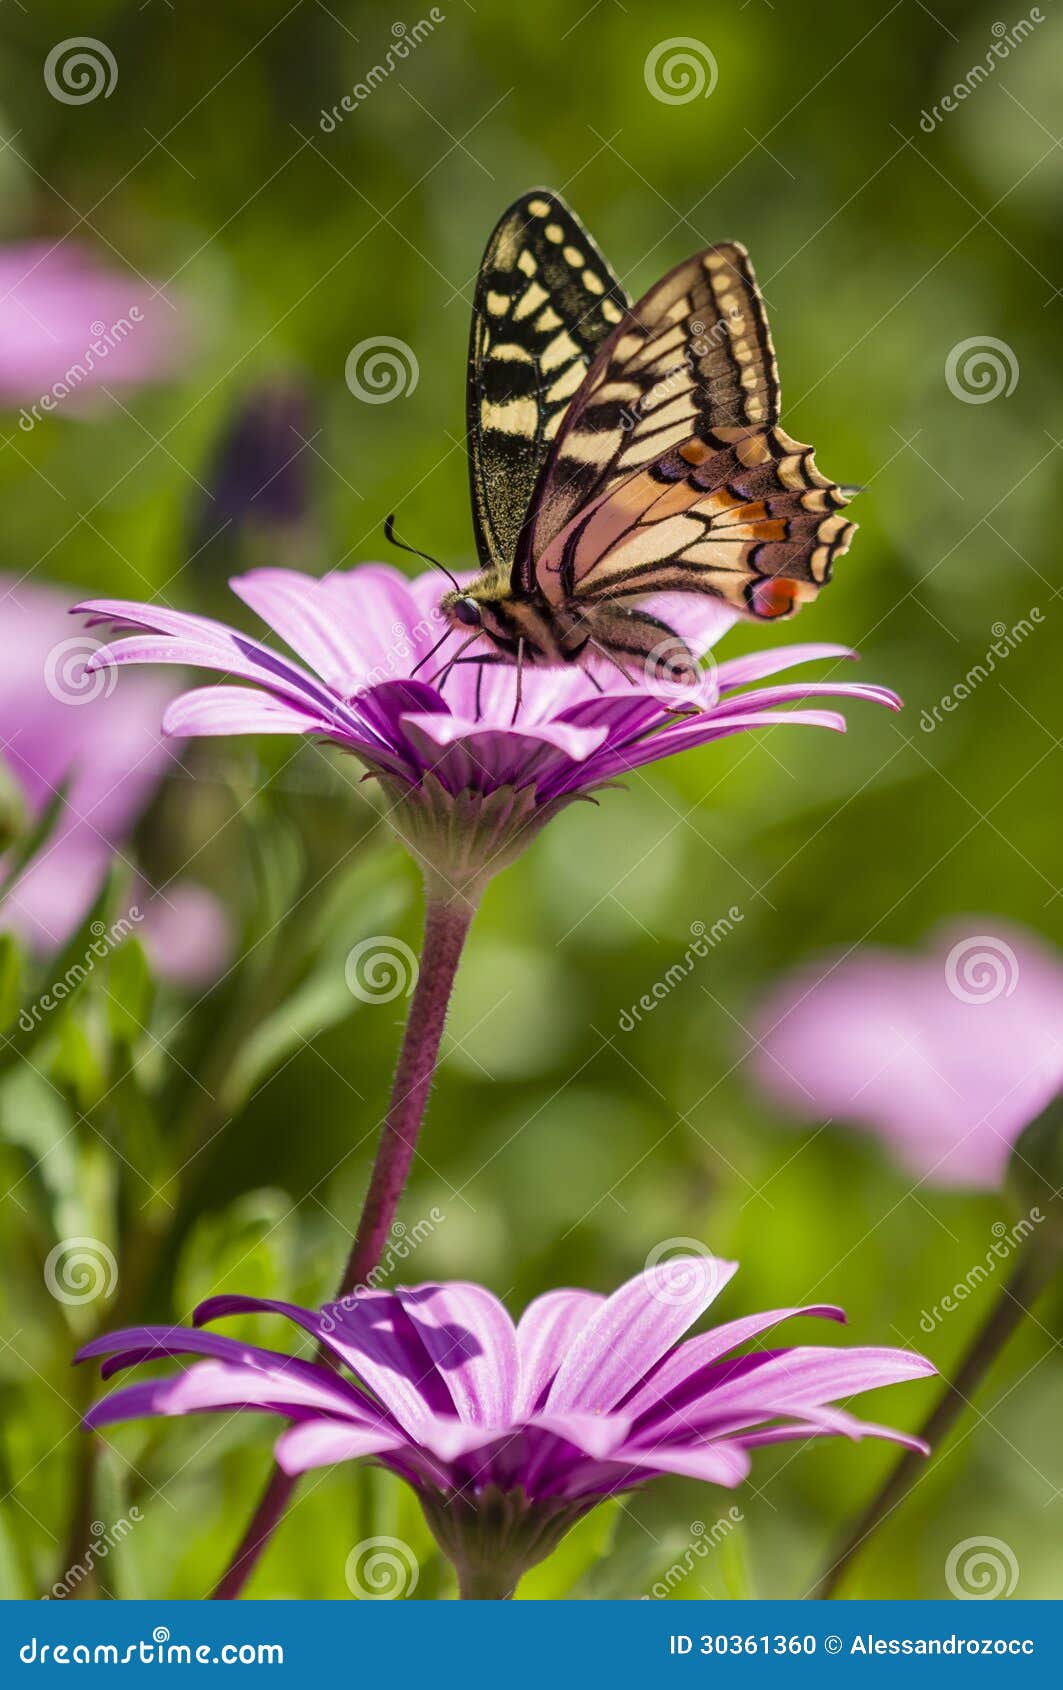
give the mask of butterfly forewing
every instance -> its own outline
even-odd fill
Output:
[[[533,190],[509,208],[495,228],[485,252],[476,285],[470,347],[468,383],[468,434],[474,526],[481,567],[504,573],[507,587],[521,532],[543,466],[567,410],[597,352],[621,320],[630,302],[595,245],[562,199],[546,190]]]
[[[699,421],[711,428],[763,427],[777,420],[779,408],[778,376],[764,309],[745,249],[731,242],[708,250],[678,266],[629,311],[599,353],[561,428],[526,539],[531,552],[539,552],[564,526],[571,514],[611,484],[692,435]]]

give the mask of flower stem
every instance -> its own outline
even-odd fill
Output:
[[[1040,1249],[1040,1240],[1025,1240],[1018,1261],[984,1322],[977,1330],[952,1380],[946,1383],[942,1394],[917,1434],[936,1454],[988,1371],[1057,1267],[1052,1252]],[[834,1598],[851,1565],[884,1520],[904,1501],[924,1469],[925,1458],[916,1450],[907,1450],[898,1460],[877,1494],[836,1548],[829,1565],[810,1594],[818,1599]]]
[[[369,1279],[384,1251],[412,1162],[431,1087],[456,972],[476,906],[470,899],[435,896],[428,890],[422,951],[393,1084],[369,1185],[337,1295],[342,1298]],[[297,1481],[275,1467],[245,1534],[213,1595],[214,1599],[233,1599],[239,1596],[283,1516]],[[319,1353],[319,1360],[329,1361],[329,1355]]]

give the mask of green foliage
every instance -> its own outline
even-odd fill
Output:
[[[968,911],[1026,922],[1063,945],[1055,798],[1059,779],[1058,388],[1058,15],[928,135],[919,120],[989,49],[996,14],[956,0],[896,8],[737,6],[460,7],[331,135],[318,120],[387,48],[393,17],[373,8],[263,0],[198,9],[194,24],[134,0],[95,5],[91,23],[121,66],[113,96],[72,108],[46,95],[41,61],[73,27],[66,0],[0,8],[0,214],[5,239],[70,237],[115,267],[166,282],[192,332],[172,378],[21,429],[6,416],[0,570],[254,623],[223,583],[246,560],[224,540],[188,564],[219,433],[256,384],[278,373],[305,381],[314,407],[312,568],[322,571],[381,556],[384,517],[457,569],[473,562],[462,441],[469,280],[499,209],[537,179],[562,188],[635,293],[703,243],[742,238],[755,258],[774,324],[788,427],[840,478],[863,483],[854,548],[794,636],[859,646],[862,677],[896,686],[908,705],[899,719],[853,704],[846,739],[782,727],[689,754],[563,815],[489,892],[473,933],[404,1217],[447,1216],[399,1268],[403,1278],[480,1277],[517,1309],[551,1285],[616,1286],[663,1240],[694,1237],[743,1263],[720,1314],[826,1299],[849,1308],[852,1342],[911,1343],[948,1368],[987,1309],[992,1283],[929,1332],[921,1317],[984,1253],[1004,1200],[918,1188],[845,1123],[785,1123],[758,1097],[745,1061],[758,1000],[778,975],[832,944],[914,945],[935,922]],[[60,956],[45,961],[0,936],[0,1595],[40,1593],[89,1545],[70,1513],[86,1445],[74,1428],[96,1382],[68,1365],[74,1344],[118,1318],[176,1319],[222,1288],[314,1302],[331,1290],[364,1189],[406,1002],[357,1003],[343,977],[350,947],[376,932],[418,944],[416,882],[351,762],[283,740],[192,744],[127,851],[156,886],[189,871],[224,898],[238,941],[233,970],[206,992],[154,979],[142,933],[127,936],[45,1011],[42,997],[86,959],[94,933],[129,909],[117,876]],[[591,1516],[526,1583],[521,1596],[646,1596],[679,1565],[669,1596],[800,1596],[891,1458],[881,1446],[826,1444],[757,1451],[755,1485],[731,1494],[676,1480]],[[1019,1596],[1059,1592],[1059,1292],[1049,1292],[1001,1359],[960,1432],[859,1568],[852,1594],[942,1596],[949,1549],[972,1534],[1004,1538],[1023,1568]],[[236,1541],[268,1469],[271,1426],[223,1417],[118,1429],[97,1461],[96,1519],[143,1518],[100,1567],[99,1589],[116,1596],[204,1597]],[[420,1567],[415,1599],[455,1593],[410,1493],[383,1474],[311,1474],[250,1593],[349,1598],[348,1556],[374,1533],[409,1543]],[[720,75],[711,97],[671,106],[649,95],[643,65],[656,42],[694,31],[713,49]],[[418,356],[419,385],[390,405],[361,405],[343,381],[348,351],[377,334],[402,338]],[[951,349],[976,335],[1007,341],[1020,367],[1011,396],[966,405],[944,380]],[[118,1286],[95,1302],[61,1303],[44,1283],[49,1252],[70,1238],[96,1239],[118,1260]],[[683,954],[692,929],[738,907],[742,920],[655,1009],[625,1031],[623,1016]],[[956,710],[920,723],[1034,606],[1043,621]],[[48,840],[57,804],[31,830],[0,793],[7,879]],[[933,1389],[919,1383],[881,1397],[873,1412],[914,1427]],[[745,1518],[701,1557],[692,1546],[735,1500]],[[790,639],[791,633],[739,627],[724,653]],[[283,1322],[235,1326],[260,1343],[295,1344]],[[831,1339],[809,1321],[798,1340]]]

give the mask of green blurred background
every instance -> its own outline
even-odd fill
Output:
[[[38,0],[0,14],[1,238],[67,234],[165,284],[196,333],[178,376],[85,418],[55,417],[0,453],[0,569],[136,599],[152,581],[170,603],[245,620],[222,583],[248,556],[326,570],[385,555],[383,517],[457,568],[473,562],[462,432],[470,285],[486,235],[504,205],[535,182],[562,189],[634,294],[700,245],[734,236],[750,247],[767,298],[782,372],[785,424],[837,478],[862,483],[857,542],[799,635],[859,646],[862,675],[904,695],[902,716],[852,705],[845,740],[783,729],[691,753],[561,817],[489,893],[471,942],[404,1220],[445,1215],[400,1273],[482,1279],[514,1308],[557,1283],[612,1288],[664,1240],[695,1238],[743,1262],[723,1315],[816,1299],[847,1306],[855,1342],[913,1342],[947,1368],[989,1305],[990,1285],[927,1338],[918,1319],[987,1249],[1004,1200],[918,1190],[865,1138],[786,1125],[757,1097],[743,1059],[757,996],[786,968],[839,940],[910,945],[943,917],[998,913],[1063,942],[1058,833],[1060,617],[1054,528],[1061,502],[1057,381],[1060,271],[1059,9],[929,135],[919,120],[1020,16],[952,0],[874,7],[737,5],[452,4],[405,62],[330,134],[318,121],[423,14],[330,0],[236,0],[214,7]],[[197,874],[229,902],[252,957],[202,1004],[153,987],[126,957],[118,983],[151,1018],[150,1038],[106,1019],[91,987],[2,1082],[0,1237],[0,1589],[31,1596],[62,1575],[92,1521],[144,1516],[90,1592],[202,1597],[217,1574],[268,1469],[271,1426],[248,1420],[122,1429],[91,1469],[67,1357],[109,1309],[64,1308],[45,1291],[40,1265],[55,1238],[78,1231],[111,1241],[142,1314],[181,1317],[206,1292],[234,1288],[315,1303],[328,1294],[345,1255],[397,1046],[403,1002],[359,1007],[342,982],[345,952],[367,933],[419,939],[419,886],[356,777],[312,748],[208,740],[192,747],[138,832],[141,860],[163,877],[198,850]],[[523,1587],[526,1595],[642,1595],[681,1562],[675,1596],[806,1593],[836,1532],[889,1466],[886,1447],[824,1445],[759,1452],[752,1483],[735,1495],[668,1481],[581,1530]],[[1062,1584],[1059,1302],[1050,1295],[1005,1355],[961,1433],[860,1563],[847,1594],[940,1597],[949,1549],[972,1535],[1003,1538],[1016,1554],[1020,1596],[1058,1596]],[[303,455],[315,508],[300,532],[213,545],[187,563],[220,435],[263,382],[303,385],[314,439]],[[309,1480],[250,1594],[347,1597],[347,1553],[375,1532],[403,1537],[423,1560],[417,1596],[451,1592],[412,1502],[391,1480],[337,1469]],[[170,1230],[159,1271],[140,1280],[121,1252],[141,1202],[128,1163],[163,1181],[190,1118],[211,1142],[149,1222]],[[47,96],[43,57],[74,28],[105,40],[121,68],[112,96],[72,109]],[[378,334],[405,340],[420,366],[416,389],[386,405],[361,404],[343,380],[349,349]],[[669,105],[647,89],[646,55],[669,36],[697,37],[719,66],[712,96]],[[1019,372],[1011,395],[965,403],[944,379],[952,347],[987,335],[1008,344]],[[742,921],[642,1025],[624,1034],[621,1013],[733,905]],[[1032,607],[1044,618],[1033,636],[933,734],[919,720]],[[867,1406],[914,1427],[931,1396],[913,1384]],[[745,1518],[705,1557],[687,1551],[736,1502]],[[794,635],[738,629],[726,653]]]

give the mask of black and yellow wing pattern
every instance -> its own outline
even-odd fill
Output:
[[[521,197],[502,216],[487,244],[476,283],[468,368],[468,441],[474,527],[481,568],[504,575],[507,589],[520,538],[543,467],[570,404],[598,351],[622,321],[630,302],[594,243],[561,198],[549,190],[535,189]]]

